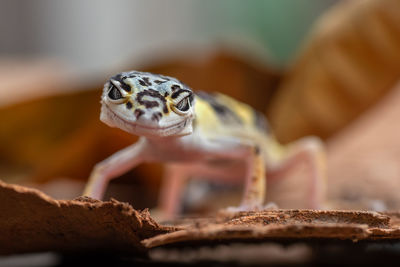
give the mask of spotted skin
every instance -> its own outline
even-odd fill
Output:
[[[222,123],[235,124],[242,125],[243,123],[242,119],[236,114],[234,110],[231,109],[227,103],[225,103],[219,99],[217,95],[209,94],[204,92],[200,92],[196,95],[199,97],[209,105],[221,122]],[[250,125],[253,126],[255,125]]]
[[[130,92],[131,91],[131,87],[123,81],[127,78],[126,77],[121,75],[117,75],[113,77],[112,80],[118,81],[120,83],[120,87],[127,92]]]
[[[126,104],[127,109],[131,109],[132,108],[132,104],[129,100]]]
[[[189,176],[228,176],[230,180],[243,180],[243,177],[237,178],[237,171],[227,170],[211,162],[242,160],[246,165],[244,192],[240,206],[229,210],[257,210],[263,207],[266,189],[266,170],[271,171],[288,168],[300,159],[308,161],[312,171],[307,187],[310,191],[307,208],[317,208],[322,203],[323,197],[324,156],[322,143],[317,139],[300,140],[287,146],[280,145],[275,139],[264,116],[247,105],[225,95],[217,93],[193,92],[191,88],[175,78],[162,75],[135,71],[121,73],[111,77],[104,86],[101,102],[102,106],[100,119],[109,126],[118,128],[140,137],[138,142],[118,152],[95,166],[87,184],[84,194],[88,196],[101,199],[109,181],[143,162],[154,161],[166,162],[168,166],[175,166],[161,189],[160,206],[165,215],[170,216],[177,213],[179,209],[179,199],[183,189],[182,185]]]

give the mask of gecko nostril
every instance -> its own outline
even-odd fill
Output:
[[[136,109],[134,112],[134,114],[136,117],[136,119],[140,119],[138,118],[144,114],[144,111],[140,109]]]
[[[162,115],[160,112],[157,112],[153,114],[151,119],[154,121],[159,121],[161,119]]]

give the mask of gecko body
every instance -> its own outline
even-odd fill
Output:
[[[264,204],[266,183],[266,171],[277,171],[288,168],[300,159],[307,161],[311,170],[308,182],[309,194],[309,208],[318,208],[323,199],[324,167],[324,156],[322,143],[317,138],[305,138],[286,146],[279,144],[271,132],[264,116],[247,105],[225,95],[217,93],[194,92],[186,85],[173,77],[143,72],[132,71],[120,73],[112,77],[105,83],[101,100],[101,121],[112,127],[116,127],[140,137],[138,142],[116,153],[95,166],[86,186],[84,194],[91,197],[101,199],[109,181],[121,175],[141,163],[154,161],[167,163],[167,170],[160,196],[160,205],[163,212],[169,217],[179,211],[179,200],[186,180],[192,176],[222,177],[221,179],[240,179],[235,168],[225,168],[220,164],[214,164],[220,161],[242,161],[245,167],[244,190],[241,204],[235,210],[261,210]]]

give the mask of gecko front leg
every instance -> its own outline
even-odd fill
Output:
[[[194,141],[196,145],[195,150],[200,152],[203,156],[196,161],[190,163],[180,164],[172,164],[167,167],[166,172],[160,194],[159,206],[164,218],[171,218],[179,211],[179,202],[181,198],[183,190],[188,178],[193,176],[200,177],[217,178],[221,181],[231,182],[238,181],[243,173],[243,167],[246,167],[243,196],[239,206],[230,208],[229,211],[259,210],[263,208],[266,188],[265,169],[265,163],[264,158],[258,146],[247,140],[225,136],[219,138],[201,138]],[[225,161],[245,162],[244,166],[229,166],[214,164],[209,163],[220,160]]]
[[[265,199],[266,183],[266,178],[265,161],[258,145],[252,143],[251,141],[225,137],[225,138],[214,139],[203,145],[211,155],[222,159],[244,160],[246,164],[246,171],[244,191],[241,203],[239,207],[231,208],[232,211],[259,210],[263,208],[263,204]]]
[[[269,157],[268,156],[267,165],[270,170],[275,176],[282,177],[288,171],[300,163],[304,163],[307,165],[309,172],[306,177],[304,186],[307,193],[306,206],[303,208],[320,209],[324,205],[326,194],[326,161],[325,148],[323,142],[318,138],[309,136],[311,137],[305,137],[287,145],[283,154],[279,159],[273,159],[273,156]]]
[[[190,178],[199,178],[213,180],[217,180],[224,183],[235,183],[243,178],[244,174],[244,165],[234,161],[221,163],[222,162],[199,161],[188,163],[172,163],[165,166],[163,181],[160,190],[158,205],[157,209],[158,211],[164,219],[170,219],[177,215],[181,210],[182,205],[180,204],[182,199],[184,189],[187,183]]]
[[[266,176],[265,161],[258,146],[251,146],[248,153],[247,164],[248,164],[245,185],[245,189],[241,205],[238,209],[247,210],[261,209],[264,203],[265,198],[266,184]]]
[[[91,174],[88,182],[84,190],[83,195],[91,197],[97,199],[102,199],[109,181],[125,173],[136,166],[148,160],[150,153],[148,153],[147,143],[144,138],[140,138],[138,142],[119,151],[114,154],[108,158],[97,164],[94,168]]]

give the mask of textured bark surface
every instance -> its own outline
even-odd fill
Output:
[[[54,200],[39,191],[16,185],[6,184],[0,181],[0,254],[8,254],[44,251],[73,251],[78,252],[95,250],[118,251],[137,253],[143,253],[145,249],[139,240],[172,230],[170,228],[161,226],[154,221],[147,210],[141,211],[136,211],[128,204],[113,200],[104,202],[91,199],[83,198],[72,200]]]
[[[154,221],[147,210],[137,212],[128,204],[114,200],[108,201],[100,201],[83,197],[72,200],[55,200],[39,191],[24,187],[0,182],[0,255],[46,251],[79,252],[102,251],[124,253],[131,255],[144,255],[149,249],[166,245],[176,245],[189,244],[194,247],[197,243],[213,245],[239,241],[254,242],[265,242],[291,240],[304,241],[317,239],[358,241],[365,240],[400,240],[400,214],[395,212],[384,213],[357,211],[275,210],[268,210],[257,212],[248,212],[232,213],[221,211],[213,217],[193,218],[184,218],[162,225]]]
[[[398,213],[383,213],[359,211],[280,210],[279,210],[268,210],[257,212],[246,212],[234,213],[220,212],[216,217],[205,219],[184,220],[176,224],[183,229],[168,233],[155,236],[145,240],[142,243],[149,248],[170,244],[201,242],[201,244],[218,242],[249,241],[292,240],[303,241],[315,239],[344,240],[358,241],[360,240],[399,239]]]

